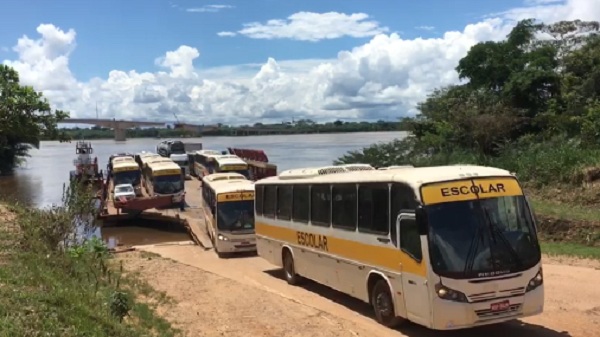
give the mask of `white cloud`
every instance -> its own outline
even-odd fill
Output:
[[[321,13],[307,12],[300,12],[290,15],[286,20],[280,19],[270,19],[266,23],[254,22],[243,24],[244,28],[236,32],[249,38],[260,39],[289,39],[305,41],[315,41],[340,38],[345,36],[359,38],[369,37],[389,31],[388,27],[381,27],[378,22],[369,19],[368,15],[364,13],[347,14],[334,12]],[[232,36],[228,34],[219,36]]]
[[[218,32],[217,35],[221,37],[232,37],[238,35],[234,32],[226,31],[221,31],[223,32]]]
[[[515,8],[495,17],[471,24],[460,31],[449,31],[436,38],[403,39],[397,34],[377,34],[369,42],[346,51],[341,51],[334,59],[288,60],[267,59],[265,64],[244,64],[205,69],[194,68],[194,61],[201,57],[201,52],[191,46],[182,46],[156,59],[157,71],[140,73],[134,70],[113,70],[104,78],[95,78],[85,82],[77,81],[69,69],[69,58],[75,47],[75,31],[61,29],[49,24],[40,25],[37,30],[39,36],[35,38],[23,36],[13,49],[18,55],[17,59],[3,61],[19,70],[23,83],[33,85],[47,96],[54,107],[70,111],[73,117],[94,117],[96,101],[100,117],[111,117],[172,122],[174,113],[183,121],[194,123],[253,123],[308,118],[319,120],[334,120],[340,118],[391,119],[416,113],[415,105],[435,88],[459,82],[454,69],[459,59],[465,55],[471,46],[480,41],[503,39],[519,18],[534,17],[546,22],[565,19],[600,20],[599,0],[569,0],[566,1]],[[308,30],[305,36],[317,36],[315,32]]]
[[[224,9],[231,9],[236,7],[229,5],[215,4],[213,5],[205,5],[201,7],[189,8],[186,9],[187,12],[198,13],[207,13],[205,12],[211,13],[215,13],[220,11]]]
[[[415,29],[422,30],[431,31],[435,29],[435,27],[433,26],[421,25],[423,26],[416,26]]]

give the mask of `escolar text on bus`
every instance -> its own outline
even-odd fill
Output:
[[[467,185],[454,187],[442,188],[441,191],[442,195],[445,197],[460,195],[476,194],[499,193],[506,193],[505,186],[503,183],[489,183],[491,184]]]
[[[328,251],[327,240],[327,236],[303,232],[297,232],[297,241],[300,245],[308,247],[315,248],[326,251]]]

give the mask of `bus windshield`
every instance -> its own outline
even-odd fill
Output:
[[[165,176],[155,176],[153,182],[154,192],[160,194],[172,194],[180,192],[184,189],[184,183],[182,179],[181,175],[167,175]]]
[[[141,177],[141,173],[138,169],[134,171],[127,171],[115,172],[114,175],[114,183],[115,185],[124,184],[131,184],[135,186],[140,184]]]
[[[217,227],[219,230],[230,231],[236,231],[253,230],[255,225],[254,222],[254,200],[245,200],[243,201],[238,201],[220,202],[217,206]]]
[[[425,207],[429,224],[428,235],[431,263],[434,271],[440,276],[459,279],[495,276],[521,271],[532,267],[540,261],[541,257],[540,249],[531,215],[523,196],[503,196],[494,198],[442,203]]]

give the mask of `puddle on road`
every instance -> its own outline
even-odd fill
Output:
[[[137,245],[146,245],[180,241],[190,241],[191,237],[185,228],[178,224],[144,220],[131,220],[127,221],[123,221],[117,226],[113,225],[100,228],[100,233],[103,239],[107,244],[109,248],[127,247]]]

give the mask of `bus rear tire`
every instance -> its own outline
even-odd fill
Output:
[[[295,271],[294,260],[292,255],[289,249],[284,249],[282,257],[282,261],[285,280],[286,280],[288,284],[292,285],[296,285],[300,282],[300,277]]]
[[[371,292],[371,302],[375,315],[376,321],[381,324],[389,328],[397,327],[404,320],[400,317],[397,317],[394,308],[394,301],[387,283],[385,280],[381,279],[375,283]]]

